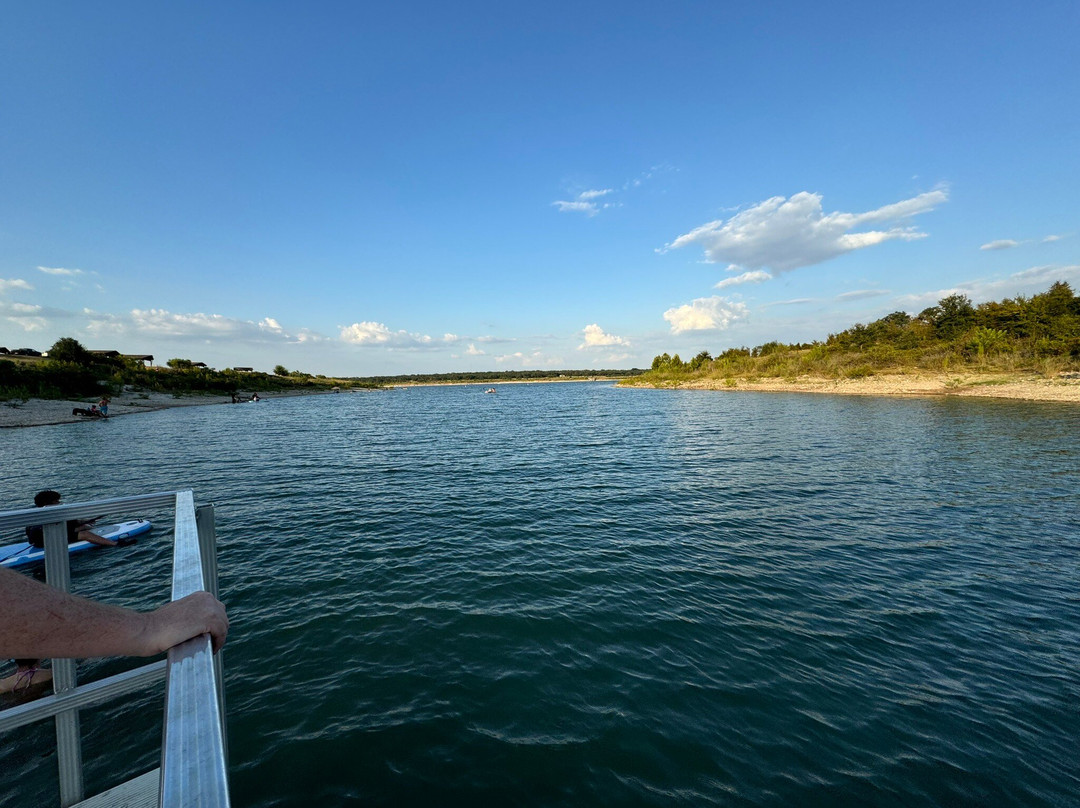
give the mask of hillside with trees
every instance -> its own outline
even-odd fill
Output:
[[[378,386],[370,382],[314,376],[297,370],[290,371],[279,365],[274,374],[235,369],[215,370],[188,359],[178,358],[169,359],[164,367],[145,367],[141,361],[116,354],[87,351],[75,338],[65,337],[54,343],[45,356],[14,356],[0,359],[0,400],[39,398],[50,399],[79,399],[119,393],[124,389],[182,395],[199,394],[228,395],[239,392],[261,392],[295,390],[328,390],[333,387],[349,388]]]
[[[1054,283],[1045,293],[974,305],[966,295],[951,295],[913,316],[899,310],[868,324],[859,324],[812,344],[771,342],[752,348],[731,348],[714,357],[704,350],[688,361],[665,353],[654,358],[651,368],[638,380],[654,384],[673,384],[694,379],[722,379],[731,383],[738,379],[818,377],[829,379],[854,378],[880,374],[921,371],[930,372],[1029,373],[1052,377],[1062,372],[1080,370],[1080,299],[1065,282]]]

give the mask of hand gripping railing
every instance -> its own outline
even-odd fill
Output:
[[[56,720],[61,808],[77,805],[83,798],[83,784],[79,710],[145,687],[166,677],[166,698],[160,776],[157,802],[159,806],[229,806],[221,653],[212,655],[210,635],[202,635],[169,649],[166,662],[157,662],[87,685],[77,686],[74,659],[53,659],[54,694],[23,705],[0,711],[0,732],[54,716]],[[179,491],[0,513],[0,531],[50,521],[44,525],[46,575],[49,584],[66,592],[71,588],[66,525],[68,519],[90,519],[102,513],[130,512],[133,508],[176,507],[172,596],[174,600],[205,588],[217,597],[215,533],[213,505],[195,509],[192,491]]]

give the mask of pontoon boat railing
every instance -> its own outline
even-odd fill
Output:
[[[127,789],[122,804],[168,806],[229,806],[223,680],[221,654],[212,655],[210,635],[202,635],[169,649],[166,659],[86,685],[77,685],[75,659],[53,659],[54,694],[0,712],[0,732],[48,718],[55,718],[61,807],[95,805],[95,798],[84,802],[79,711],[152,685],[165,677],[165,711],[160,769],[128,781],[112,791]],[[172,596],[174,600],[204,589],[217,596],[216,542],[213,505],[195,508],[192,491],[176,491],[0,513],[0,532],[44,524],[46,578],[49,584],[64,591],[71,591],[66,521],[94,518],[102,514],[175,507],[175,527]]]

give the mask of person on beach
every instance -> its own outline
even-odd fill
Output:
[[[209,633],[215,654],[225,644],[230,623],[224,605],[208,592],[199,591],[149,612],[139,612],[75,596],[5,568],[0,568],[0,613],[5,617],[0,623],[0,656],[26,661],[48,658],[92,658],[122,656],[153,656],[194,637]]]
[[[80,541],[88,541],[95,545],[115,547],[136,543],[134,538],[118,541],[102,537],[92,532],[90,528],[95,520],[84,522],[77,520],[71,520],[66,523],[68,544]],[[34,498],[35,507],[46,507],[61,504],[61,493],[51,490],[45,490],[37,493]],[[37,548],[44,548],[44,531],[41,525],[28,526],[25,530],[28,543]]]
[[[101,417],[108,417],[108,411],[110,400],[107,396],[103,396],[100,400],[98,404],[98,412]]]

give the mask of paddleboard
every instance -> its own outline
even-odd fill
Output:
[[[17,567],[45,560],[44,550],[24,541],[24,542],[0,546],[0,567]],[[132,520],[127,522],[91,527],[94,533],[105,538],[119,540],[134,537],[148,532],[151,528],[151,523],[147,520]],[[68,545],[70,555],[101,547],[86,541],[79,541]]]

